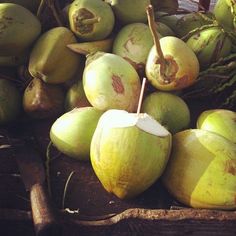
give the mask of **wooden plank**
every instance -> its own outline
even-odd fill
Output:
[[[175,210],[161,210],[139,209],[129,209],[109,218],[103,219],[106,216],[100,216],[101,220],[81,220],[82,216],[78,215],[74,216],[69,216],[69,214],[62,211],[60,213],[60,221],[63,226],[62,235],[77,235],[78,231],[82,235],[142,235],[174,235],[178,234],[185,235],[221,235],[232,236],[236,234],[236,211],[228,212],[226,215],[224,211],[200,210],[195,209]],[[32,228],[31,221],[31,213],[27,211],[7,209],[0,209],[0,223],[4,219],[8,219],[10,223],[17,222],[21,222],[21,226],[28,227],[28,231]]]

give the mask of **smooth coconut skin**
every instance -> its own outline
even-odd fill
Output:
[[[63,83],[71,79],[75,75],[79,68],[80,64],[80,55],[73,52],[68,48],[67,49],[67,44],[76,43],[77,41],[74,35],[68,28],[64,27],[56,27],[49,30],[42,34],[36,42],[30,54],[29,63],[29,71],[31,75],[35,78],[41,79],[45,82],[55,84]]]
[[[9,3],[13,3],[18,4],[26,8],[35,13],[36,13],[37,10],[39,6],[40,2],[40,0],[4,0],[4,2]]]
[[[197,120],[197,128],[206,130],[214,132],[223,136],[229,140],[235,143],[236,143],[236,112],[230,111],[232,110],[222,109],[214,109],[210,110],[207,110],[201,113],[199,116]]]
[[[57,148],[60,151],[70,157],[80,160],[89,160],[90,146],[91,140],[99,119],[103,112],[96,109],[92,107],[85,107],[81,108],[76,108],[71,111],[64,114],[55,121],[52,126],[50,130],[50,138],[52,142]]]
[[[155,11],[155,16],[157,19],[157,21],[163,23],[169,27],[170,27],[170,28],[174,33],[175,31],[177,22],[179,19],[180,18],[175,15],[170,15],[166,14],[166,12],[161,11],[157,11],[156,13]]]
[[[236,203],[235,199],[236,193],[236,145],[222,136],[209,131],[197,129],[189,129],[178,133],[173,136],[173,145],[171,155],[168,164],[162,177],[165,186],[172,195],[178,200],[184,204],[196,208],[223,209],[236,209]]]
[[[144,99],[142,104],[141,111],[150,115],[164,126],[173,134],[178,132],[189,127],[190,123],[190,111],[187,104],[185,102],[182,98],[176,95],[172,94],[168,92],[164,92],[158,91],[160,92],[155,92],[148,95]]]
[[[102,115],[92,138],[90,153],[92,166],[96,174],[103,186],[108,192],[113,193],[118,197],[122,199],[132,198],[143,192],[155,182],[159,178],[163,171],[168,160],[171,147],[171,135],[163,126],[162,128],[165,132],[161,136],[145,131],[136,124],[124,126],[125,120],[129,118],[123,113],[125,111],[109,110]],[[157,133],[158,129],[151,127]],[[128,114],[132,117],[131,113]],[[160,124],[154,120],[156,123]]]
[[[141,83],[138,74],[134,68],[131,64],[121,57],[117,55],[109,53],[104,53],[98,52],[91,58],[90,62],[86,63],[83,75],[83,84],[85,93],[88,100],[94,107],[100,110],[104,111],[110,109],[123,109],[131,112],[137,110],[138,101],[141,88]]]
[[[69,111],[76,107],[86,107],[91,106],[91,105],[87,99],[87,98],[84,91],[83,87],[82,80],[79,80],[79,81],[71,86],[67,91],[65,99],[65,110],[68,111]]]
[[[20,113],[22,106],[22,97],[20,93],[16,87],[15,88],[15,84],[8,80],[0,78],[0,125],[8,123],[13,121],[17,118]]]
[[[174,31],[167,25],[161,22],[156,22],[157,28],[158,33],[162,36],[159,38],[163,37],[168,36],[174,36],[176,35]]]
[[[116,17],[121,23],[126,24],[140,22],[144,23],[147,22],[146,7],[150,4],[150,0],[105,0],[105,2],[108,2],[111,6],[114,12]]]
[[[37,17],[24,7],[17,4],[11,3],[0,3],[0,23],[1,27],[0,32],[0,56],[15,56],[23,53],[32,46],[33,43],[41,33],[41,24]]]
[[[86,41],[92,41],[104,39],[112,32],[114,25],[115,21],[115,17],[110,5],[103,1],[99,0],[76,0],[71,3],[69,10],[69,18],[70,28],[76,35],[79,38]],[[91,22],[97,17],[97,21]]]
[[[234,19],[235,15],[232,13],[235,13],[236,7],[236,5],[234,1],[228,0],[217,0],[213,10],[213,12],[217,21],[225,28],[228,30],[234,30],[235,26]]]
[[[167,62],[167,67],[165,73],[158,62],[158,64],[156,63],[160,57],[157,54],[155,44],[151,49],[148,56],[146,66],[146,74],[147,78],[155,88],[166,91],[179,90],[188,87],[194,83],[199,73],[199,63],[197,58],[193,51],[187,45],[184,41],[176,37],[172,36],[167,36],[160,39],[160,44],[164,57]]]

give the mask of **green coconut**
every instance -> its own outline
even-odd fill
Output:
[[[217,20],[225,29],[230,30],[235,30],[236,26],[235,24],[236,10],[236,5],[235,1],[227,0],[217,0],[213,10],[214,15]]]
[[[175,34],[173,30],[168,26],[165,24],[161,22],[156,22],[157,28],[158,33],[162,36],[160,37],[159,38],[167,36],[175,36]]]
[[[64,27],[56,27],[47,31],[41,35],[35,44],[30,54],[29,62],[29,66],[28,66],[30,74],[34,77],[42,80],[47,83],[56,84],[63,83],[73,78],[76,74],[80,68],[81,56],[78,54],[70,50],[67,46],[67,44],[73,43],[77,42],[77,40],[72,32],[68,28]]]
[[[141,86],[140,78],[139,78],[138,74],[132,65],[123,58],[117,55],[110,53],[104,53],[98,52],[92,56],[87,58],[87,60],[83,75],[83,85],[86,96],[91,105],[100,110],[104,111],[110,109],[123,109],[129,111],[136,111],[138,103]]]
[[[92,107],[83,107],[81,108],[75,108],[59,117],[52,125],[50,131],[50,138],[52,142],[56,147],[60,151],[69,157],[84,161],[89,161],[90,151],[90,146],[91,140],[99,119],[103,112],[96,109]]]
[[[176,37],[172,36],[167,36],[160,39],[160,44],[163,54],[165,62],[165,70],[163,64],[161,64],[159,55],[157,55],[156,45],[153,46],[150,51],[148,56],[145,70],[147,78],[154,87],[160,90],[167,91],[179,90],[188,87],[194,83],[199,73],[199,63],[197,58],[195,54],[191,48],[182,40]]]
[[[236,204],[235,200],[236,192],[236,144],[216,133],[200,129],[191,129],[179,132],[173,136],[173,145],[170,158],[162,178],[164,185],[167,189],[177,200],[186,205],[195,208],[218,209],[236,209]]]
[[[128,24],[122,28],[121,29],[116,36],[114,41],[113,46],[112,52],[115,54],[120,56],[124,58],[132,64],[138,70],[144,70],[148,54],[150,50],[153,45],[153,40],[151,32],[149,28],[146,24],[142,23],[130,23],[132,24]]]
[[[147,22],[146,7],[150,4],[150,0],[105,0],[105,2],[109,3],[111,6],[115,14],[117,20],[122,24],[137,23],[137,22],[142,23],[143,23]]]
[[[106,190],[111,193],[122,199],[132,198],[135,197],[150,187],[162,174],[166,166],[169,156],[171,148],[171,134],[155,120],[148,115],[142,113],[138,114],[134,113],[129,113],[123,110],[108,110],[100,118],[92,139],[90,151],[92,167],[101,183]]]
[[[223,58],[229,55],[231,51],[232,46],[232,42],[231,39],[225,31],[221,27],[217,26],[216,27],[212,27],[198,31],[195,33],[189,38],[188,38],[186,42],[189,47],[193,50],[197,57],[199,61],[201,68],[202,69],[206,68],[211,64],[217,61],[221,58]]]
[[[207,110],[201,113],[199,116],[197,120],[197,128],[206,130],[214,132],[219,134],[223,136],[233,142],[236,143],[236,112],[230,110],[224,109],[210,109],[212,110]]]
[[[191,12],[180,17],[177,22],[174,31],[178,37],[183,37],[187,35],[190,32],[205,25],[212,24],[213,22],[213,18],[212,13],[201,13],[201,14],[198,12]],[[212,22],[211,20],[212,18]]]
[[[174,33],[175,31],[176,25],[178,21],[179,18],[175,15],[169,15],[169,14],[165,12],[164,12],[159,11],[155,12],[155,18],[157,22],[159,22],[163,23],[169,27]]]
[[[37,17],[24,7],[20,5],[12,3],[0,3],[0,26],[1,24],[0,33],[0,56],[17,56],[15,55],[23,54],[26,50],[30,48],[36,39],[37,39],[41,32],[41,24]]]
[[[83,88],[83,84],[81,80],[71,86],[67,91],[65,99],[65,110],[68,111],[72,110],[73,108],[80,107],[84,107],[91,106],[91,105],[87,99]]]
[[[0,78],[0,125],[12,122],[16,120],[20,113],[22,106],[22,97],[19,91],[16,87],[14,83],[6,79]]]
[[[104,39],[112,32],[114,26],[115,20],[114,14],[109,4],[103,1],[99,0],[74,0],[69,7],[69,20],[70,28],[76,35],[76,36],[82,40],[88,41],[92,41]]]
[[[26,8],[34,13],[36,13],[37,10],[39,6],[41,0],[4,0],[4,3],[14,3],[22,6]]]
[[[176,133],[189,127],[190,123],[190,111],[187,104],[186,103],[182,98],[174,94],[173,94],[166,92],[162,92],[158,91],[160,92],[154,92],[146,96],[144,100],[143,101],[141,111],[150,115],[169,130],[172,134]]]

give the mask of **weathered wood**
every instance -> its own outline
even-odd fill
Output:
[[[152,234],[167,235],[179,234],[184,235],[209,235],[227,235],[232,236],[236,234],[236,211],[226,212],[224,211],[200,210],[196,209],[174,210],[159,210],[141,209],[135,208],[137,209],[129,209],[107,219],[102,219],[105,217],[100,215],[101,220],[92,220],[79,220],[82,216],[78,215],[74,217],[63,211],[60,212],[60,221],[63,226],[62,235],[74,235],[75,232],[80,232],[80,235],[120,235],[122,232],[122,235],[148,235]],[[12,222],[16,221],[21,222],[31,221],[32,219],[31,213],[27,211],[7,209],[0,209],[0,220],[9,220]]]
[[[70,213],[64,210],[61,210],[57,212],[60,222],[70,222],[78,225],[85,226],[105,226],[114,225],[122,221],[131,219],[146,220],[152,221],[156,220],[181,221],[185,220],[198,221],[204,220],[205,221],[215,221],[217,222],[234,221],[236,225],[236,211],[209,210],[207,209],[195,209],[189,208],[178,210],[158,209],[150,210],[152,209],[135,208],[131,208],[117,214],[104,215],[96,216],[89,216],[77,214]],[[0,211],[0,220],[21,220],[23,221],[32,220],[32,215],[31,211],[28,211],[16,209],[8,209],[2,208]]]

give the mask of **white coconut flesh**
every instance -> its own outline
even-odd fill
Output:
[[[101,117],[98,125],[101,125],[102,127],[111,128],[119,128],[130,127],[135,126],[144,131],[159,137],[165,137],[171,134],[170,133],[164,126],[163,126],[153,118],[149,115],[146,113],[130,113],[124,110],[120,110],[112,109],[104,113]]]

